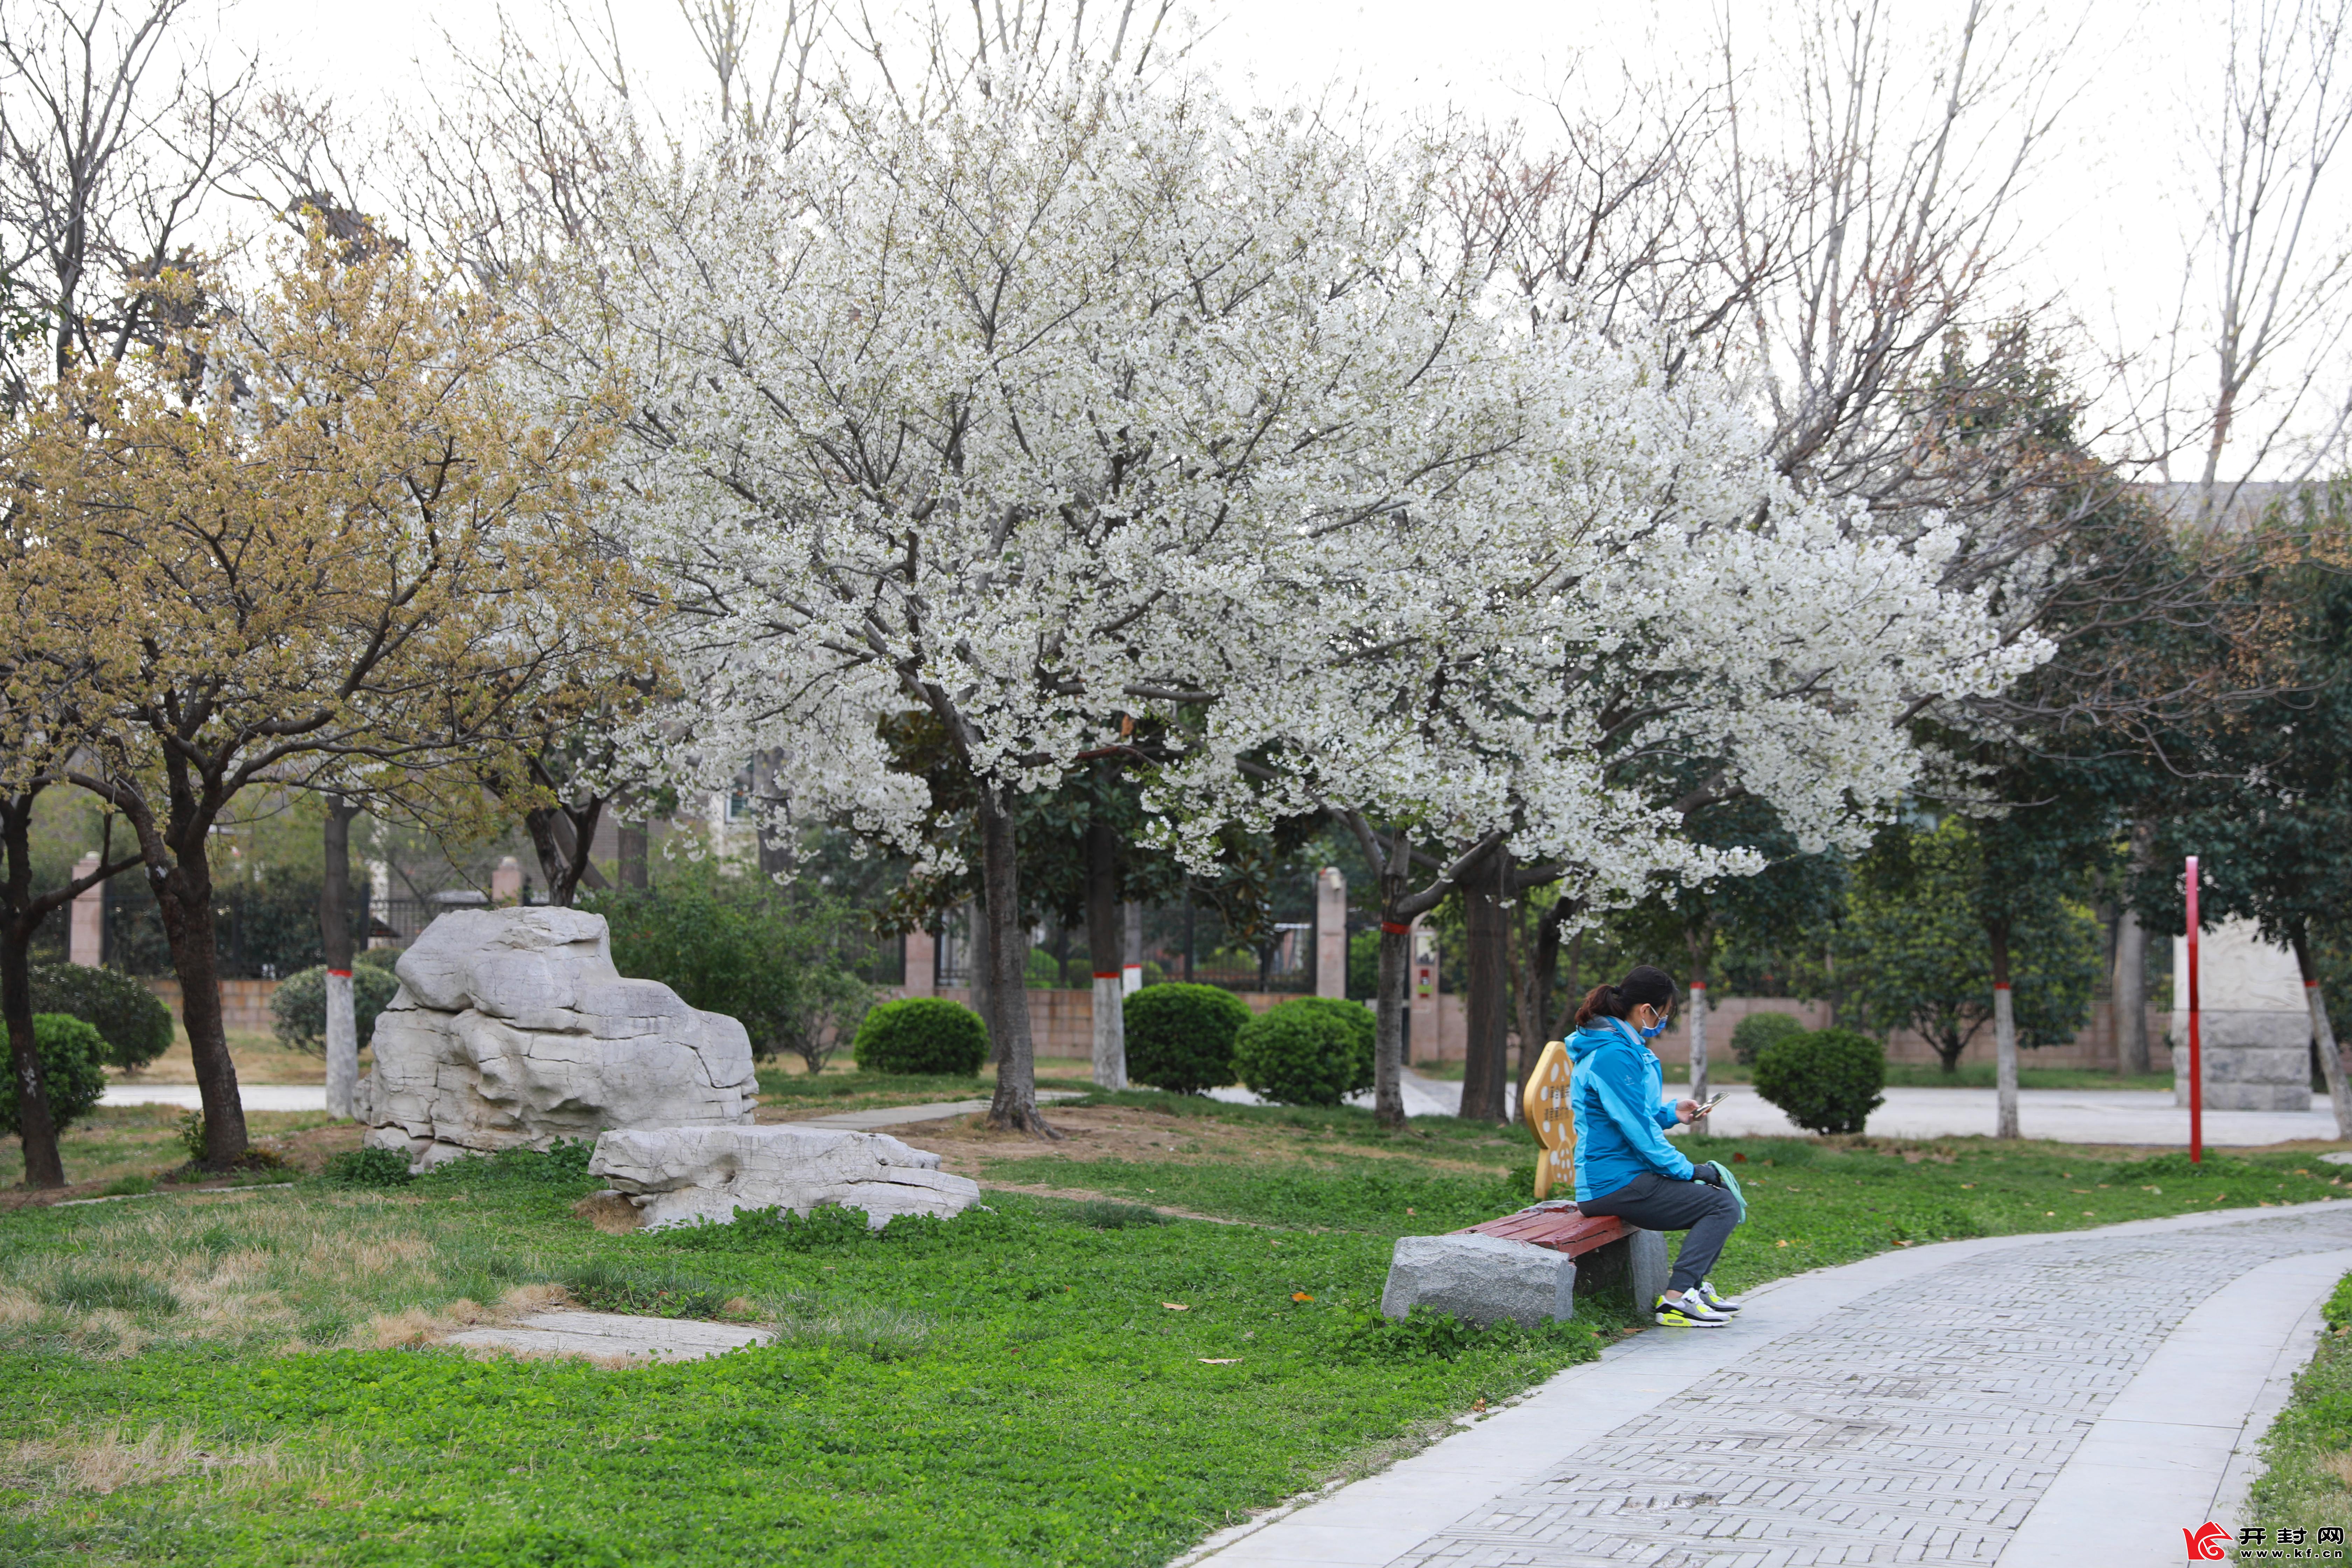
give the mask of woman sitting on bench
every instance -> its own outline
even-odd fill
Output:
[[[1663,1137],[1663,1129],[1693,1121],[1698,1103],[1686,1098],[1670,1107],[1660,1103],[1664,1072],[1649,1044],[1665,1026],[1676,996],[1673,980],[1656,966],[1638,965],[1615,985],[1601,985],[1588,994],[1574,1016],[1578,1028],[1566,1046],[1575,1067],[1569,1095],[1576,1129],[1574,1164],[1577,1207],[1585,1215],[1614,1216],[1643,1230],[1687,1230],[1666,1288],[1653,1307],[1661,1326],[1717,1327],[1728,1323],[1741,1303],[1718,1294],[1706,1278],[1740,1216],[1740,1205],[1714,1166],[1695,1164]]]

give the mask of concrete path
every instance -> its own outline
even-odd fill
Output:
[[[239,1085],[240,1101],[247,1111],[282,1111],[323,1110],[327,1108],[324,1085]],[[196,1109],[201,1107],[200,1090],[194,1084],[118,1084],[108,1087],[100,1103],[110,1106],[156,1104]]]
[[[1402,1074],[1402,1089],[1407,1116],[1458,1115],[1462,1084],[1428,1079],[1407,1068]],[[1227,1103],[1252,1105],[1269,1103],[1253,1091],[1238,1085],[1209,1090],[1208,1097]],[[1367,1092],[1349,1097],[1346,1104],[1370,1110],[1374,1097]]]
[[[771,1331],[741,1325],[579,1310],[549,1310],[528,1315],[507,1326],[469,1330],[449,1336],[446,1342],[466,1348],[543,1355],[573,1355],[647,1363],[703,1359],[749,1345],[767,1343],[772,1337]]]
[[[2072,1142],[2184,1147],[2189,1140],[2189,1113],[2167,1091],[2021,1089],[2018,1097],[2022,1136]],[[1909,1138],[1994,1134],[1997,1092],[1990,1089],[1892,1088],[1884,1090],[1885,1104],[1870,1115],[1865,1131],[1874,1135]],[[2316,1110],[2269,1112],[2206,1110],[2203,1135],[2209,1144],[2226,1147],[2259,1146],[2293,1140],[2335,1140],[2338,1132],[2323,1098]],[[1711,1131],[1724,1136],[1803,1135],[1785,1116],[1746,1085],[1728,1086],[1727,1101],[1710,1118]]]
[[[2020,1118],[2024,1137],[2071,1142],[2186,1147],[2189,1134],[2188,1113],[2164,1091],[2021,1089]],[[1886,1103],[1870,1116],[1866,1131],[1878,1136],[1916,1138],[1992,1134],[1996,1121],[1996,1091],[1990,1089],[1893,1088],[1884,1091]],[[2204,1117],[2205,1142],[2219,1148],[2259,1146],[2294,1140],[2336,1140],[2335,1121],[2323,1098],[2314,1110],[2296,1112],[2211,1111]],[[1711,1130],[1721,1136],[1804,1136],[1801,1130],[1747,1085],[1734,1085],[1711,1120]],[[1402,1082],[1408,1115],[1456,1115],[1460,1109],[1461,1083],[1430,1079],[1407,1069]],[[1252,1092],[1237,1087],[1212,1091],[1212,1097],[1235,1103],[1259,1103]],[[1349,1103],[1370,1107],[1370,1096],[1361,1094]],[[1668,1085],[1677,1099],[1687,1086]]]
[[[943,1102],[936,1102],[844,1112],[832,1115],[790,1119],[790,1125],[839,1130],[869,1131],[975,1114],[987,1110],[991,1101],[982,1099]],[[1035,1096],[1041,1104],[1083,1098],[1076,1091],[1042,1091]]]
[[[1406,1568],[1786,1568],[1829,1563],[2150,1564],[2182,1561],[2182,1531],[2212,1519],[2235,1533],[2258,1440],[2315,1341],[2317,1306],[2352,1263],[2352,1201],[2273,1211],[2242,1210],[2124,1225],[2060,1237],[2008,1237],[1919,1247],[1761,1287],[1730,1329],[1646,1331],[1391,1469],[1291,1511],[1215,1537],[1180,1563]]]
[[[846,1112],[799,1121],[794,1124],[853,1130],[870,1130],[980,1112],[987,1110],[987,1100],[972,1100]],[[240,1100],[247,1111],[323,1110],[326,1105],[324,1086],[240,1084]],[[159,1104],[194,1109],[201,1107],[200,1092],[195,1085],[117,1085],[106,1089],[100,1103],[106,1105]],[[1066,1091],[1046,1091],[1037,1097],[1042,1103],[1078,1097]]]

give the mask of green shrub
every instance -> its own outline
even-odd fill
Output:
[[[1376,1022],[1374,1011],[1360,1003],[1324,997],[1302,997],[1281,1005],[1316,1009],[1339,1021],[1349,1031],[1357,1048],[1357,1057],[1345,1093],[1370,1090],[1374,1083]]]
[[[1869,1113],[1884,1102],[1885,1053],[1879,1042],[1851,1029],[1831,1028],[1789,1036],[1765,1046],[1755,1066],[1754,1080],[1757,1092],[1807,1131],[1826,1134],[1860,1132]]]
[[[1251,1018],[1237,1034],[1234,1048],[1235,1066],[1242,1082],[1273,1102],[1292,1105],[1336,1106],[1359,1085],[1360,1054],[1357,1030],[1319,999],[1299,997]]]
[[[35,1040],[53,1127],[60,1132],[73,1122],[86,1118],[98,1104],[106,1088],[107,1043],[93,1026],[68,1014],[36,1014]],[[0,1133],[20,1133],[16,1079],[13,1071],[0,1069]]]
[[[413,1181],[408,1155],[401,1152],[386,1148],[368,1147],[339,1152],[328,1158],[321,1169],[321,1177],[331,1185],[351,1188],[379,1188],[404,1185]]]
[[[934,997],[911,997],[878,1005],[866,1012],[856,1033],[852,1052],[858,1068],[867,1072],[975,1076],[988,1057],[989,1040],[985,1026],[977,1012],[952,1000]]]
[[[39,964],[31,967],[32,1005],[35,1014],[66,1014],[79,1018],[95,1027],[105,1043],[105,1064],[134,1072],[169,1049],[173,1041],[175,1026],[169,1007],[139,979],[114,970],[73,964]]]
[[[325,1053],[327,970],[322,966],[305,969],[284,979],[273,994],[269,1003],[275,1036],[285,1046],[317,1057]],[[381,965],[359,963],[352,970],[352,994],[357,1041],[364,1047],[371,1040],[378,1014],[389,1004],[399,984],[394,974]]]
[[[580,908],[606,917],[614,963],[623,975],[667,984],[692,1006],[735,1018],[744,1026],[756,1058],[792,1052],[817,1073],[840,1046],[849,1042],[874,1001],[872,990],[853,970],[854,912],[841,899],[807,878],[784,889],[764,878],[728,875],[718,862],[707,860],[677,866],[650,889],[605,889],[580,900]]]
[[[1761,1012],[1746,1016],[1732,1031],[1730,1047],[1737,1061],[1743,1066],[1754,1066],[1764,1047],[1776,1041],[1806,1031],[1803,1023],[1792,1015],[1777,1012]]]
[[[1239,1029],[1251,1019],[1248,1007],[1231,993],[1211,985],[1179,983],[1147,986],[1124,997],[1123,1016],[1129,1077],[1134,1082],[1176,1093],[1194,1094],[1234,1081],[1234,1044]]]

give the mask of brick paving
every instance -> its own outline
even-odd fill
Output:
[[[1764,1343],[1725,1370],[1582,1446],[1546,1475],[1394,1558],[1395,1568],[1559,1568],[1637,1563],[1643,1568],[1795,1568],[1813,1564],[1993,1563],[2105,1408],[2186,1315],[2218,1288],[2273,1258],[2352,1247],[2352,1214],[2341,1212],[2263,1219],[2170,1236],[2088,1237],[1969,1258],[1835,1310],[1809,1329]]]

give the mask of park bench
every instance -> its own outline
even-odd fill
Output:
[[[1569,1097],[1573,1068],[1560,1041],[1548,1044],[1528,1082],[1521,1110],[1541,1146],[1533,1180],[1535,1203],[1522,1210],[1449,1233],[1449,1237],[1483,1238],[1477,1242],[1452,1243],[1442,1237],[1405,1237],[1396,1244],[1382,1310],[1393,1317],[1423,1303],[1480,1321],[1505,1315],[1527,1321],[1569,1314],[1570,1296],[1619,1296],[1641,1310],[1665,1287],[1666,1266],[1664,1238],[1610,1216],[1583,1215],[1572,1201],[1548,1197],[1556,1182],[1572,1182],[1575,1131]],[[1566,1256],[1567,1264],[1546,1267],[1529,1253],[1492,1246],[1494,1242],[1521,1244]]]

